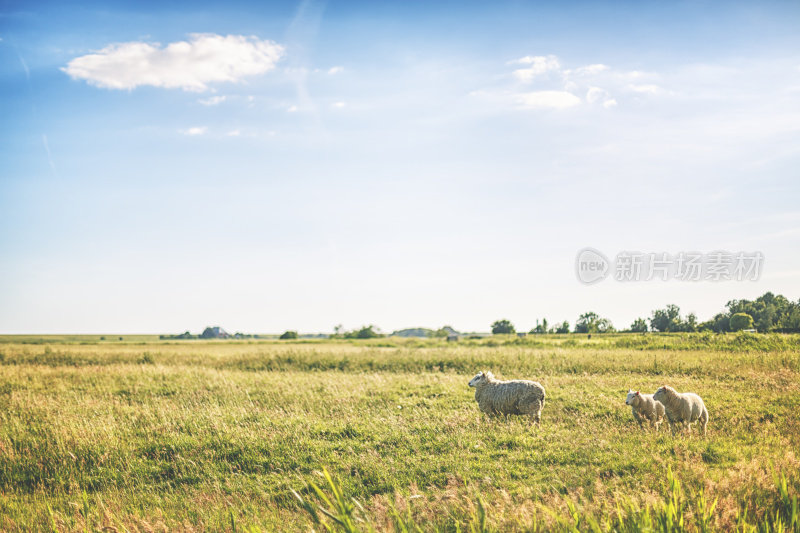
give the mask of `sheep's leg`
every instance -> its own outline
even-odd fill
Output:
[[[635,411],[633,411],[633,414],[634,418],[638,425],[640,430],[644,428],[643,427],[642,415]]]
[[[541,425],[541,414],[543,406],[541,402],[536,402],[533,406],[533,412],[531,413],[532,417],[533,423],[537,425]]]

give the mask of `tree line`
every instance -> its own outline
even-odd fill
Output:
[[[693,313],[682,316],[679,306],[671,304],[662,309],[653,310],[649,318],[637,318],[624,332],[686,332],[711,331],[720,333],[747,330],[754,330],[761,333],[774,332],[800,332],[800,301],[792,301],[783,296],[768,292],[754,300],[731,300],[726,305],[726,309],[705,322],[698,322],[697,316]],[[608,333],[617,331],[610,320],[590,311],[579,316],[572,331],[576,333]],[[555,333],[567,333],[571,331],[569,321],[564,321],[551,326],[545,318],[528,332],[532,334]],[[510,320],[502,319],[494,322],[491,326],[492,334],[512,334],[517,332]]]
[[[762,333],[774,332],[789,333],[800,333],[800,300],[792,301],[782,295],[767,292],[754,300],[731,300],[726,305],[726,309],[707,321],[699,322],[695,313],[682,314],[678,305],[670,304],[664,308],[653,310],[648,318],[638,318],[626,329],[617,330],[610,320],[592,311],[581,314],[575,322],[574,327],[566,320],[551,325],[545,318],[540,321],[527,333],[534,334],[556,333],[561,334],[573,332],[586,334],[621,332],[688,332],[711,331],[720,333],[753,330]],[[441,338],[461,335],[449,325],[435,330],[424,328],[413,328],[388,334],[382,333],[378,327],[371,325],[345,331],[340,324],[328,338],[353,339],[368,339],[392,335],[405,336],[423,336]],[[161,335],[161,339],[184,339],[217,338],[216,331],[222,331],[225,338],[247,339],[268,337],[238,333],[230,335],[220,328],[207,328],[201,335],[193,335],[187,331],[178,335]],[[508,319],[500,319],[491,324],[491,334],[513,334],[518,331]],[[297,331],[289,330],[280,335],[280,339],[288,340],[300,338]],[[323,333],[315,337],[326,337]]]

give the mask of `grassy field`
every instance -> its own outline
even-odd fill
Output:
[[[319,530],[337,522],[318,510],[323,506],[349,529],[401,530],[414,524],[424,529],[520,531],[590,529],[645,530],[650,520],[654,530],[688,530],[728,531],[749,525],[772,530],[778,521],[798,532],[798,520],[792,524],[792,500],[800,488],[800,336],[682,334],[678,335],[540,336],[523,339],[498,337],[454,343],[387,338],[364,341],[159,341],[153,336],[18,337],[0,336],[0,530],[118,531]],[[628,387],[652,392],[663,383],[702,394],[710,413],[708,437],[640,432],[623,400]],[[542,426],[536,429],[520,418],[487,419],[480,415],[466,382],[480,369],[492,370],[498,377],[536,379],[548,389]],[[325,468],[334,478],[333,486],[320,474]]]

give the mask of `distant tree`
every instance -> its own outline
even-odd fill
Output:
[[[543,318],[541,324],[537,319],[537,325],[528,333],[535,334],[543,334],[548,333],[548,323],[546,319],[547,318]]]
[[[593,312],[588,312],[579,316],[578,320],[576,321],[575,332],[578,333],[603,333],[615,331],[613,325],[609,319],[603,318]]]
[[[737,313],[746,313],[754,319],[754,327],[760,332],[778,331],[783,332],[795,332],[800,331],[800,301],[794,303],[783,296],[768,292],[753,301],[747,300],[733,300],[727,303],[729,317]]]
[[[345,333],[343,337],[350,339],[367,339],[379,337],[383,336],[378,330],[377,332],[377,327],[373,325],[368,325],[370,326],[365,326],[357,330],[350,331]]]
[[[658,309],[653,311],[650,320],[650,326],[652,330],[662,332],[680,331],[680,308],[676,305],[670,304],[664,309]]]
[[[648,331],[648,326],[646,321],[642,318],[637,318],[632,324],[630,328],[631,332],[643,333]]]
[[[370,326],[360,328],[357,333],[356,337],[360,339],[366,339],[379,337],[382,335],[378,332],[376,327],[372,325],[368,325]]]
[[[432,336],[436,338],[445,338],[452,334],[457,334],[456,330],[449,325],[445,325],[432,333]]]
[[[298,338],[298,334],[297,331],[287,330],[279,337],[281,340],[296,339]]]
[[[753,319],[749,314],[743,313],[734,313],[730,318],[729,323],[729,327],[731,331],[740,331],[746,329],[752,329],[754,323]]]
[[[791,303],[789,308],[783,317],[777,323],[776,329],[780,331],[791,332],[800,332],[800,300],[796,303]]]
[[[571,332],[570,331],[570,327],[569,322],[565,320],[564,322],[559,325],[557,325],[555,329],[555,333],[562,334]]]
[[[492,334],[511,334],[515,333],[515,329],[513,325],[510,321],[505,319],[501,319],[494,322],[491,327]]]
[[[694,332],[698,331],[699,327],[697,320],[696,314],[690,313],[685,320],[681,321],[681,331],[688,332]]]
[[[597,324],[597,333],[611,333],[616,331],[612,323],[609,319],[605,318],[601,318]]]
[[[696,315],[690,312],[685,319],[681,317],[680,309],[677,305],[671,304],[664,309],[658,309],[653,311],[650,320],[650,326],[653,331],[666,332],[694,332],[700,329],[713,329],[709,323],[698,324]]]
[[[597,322],[600,316],[593,312],[588,312],[579,316],[575,326],[575,333],[591,333],[596,332],[597,326]]]
[[[711,319],[700,324],[698,328],[701,331],[713,331],[717,333],[721,333],[729,331],[729,315],[726,313],[719,313]]]

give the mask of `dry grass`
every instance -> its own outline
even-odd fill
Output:
[[[150,531],[206,531],[258,526],[267,530],[306,530],[311,523],[292,495],[327,465],[347,493],[364,502],[373,524],[382,531],[395,523],[395,511],[428,528],[466,524],[477,512],[478,496],[485,504],[490,527],[520,531],[558,523],[546,509],[569,517],[571,501],[586,515],[612,517],[621,501],[643,506],[663,500],[668,467],[682,481],[687,494],[701,490],[718,502],[712,525],[722,531],[734,526],[743,507],[755,521],[775,509],[779,498],[772,475],[777,470],[786,474],[796,495],[800,466],[796,457],[800,392],[797,350],[662,349],[648,350],[601,345],[563,346],[570,339],[556,338],[551,342],[450,345],[435,342],[393,341],[307,343],[197,342],[0,344],[0,530],[28,529]],[[708,438],[640,432],[623,402],[628,387],[651,391],[663,383],[702,394],[711,414]],[[519,418],[489,420],[480,415],[465,382],[479,369],[492,369],[498,376],[534,378],[544,384],[549,395],[538,431]]]

